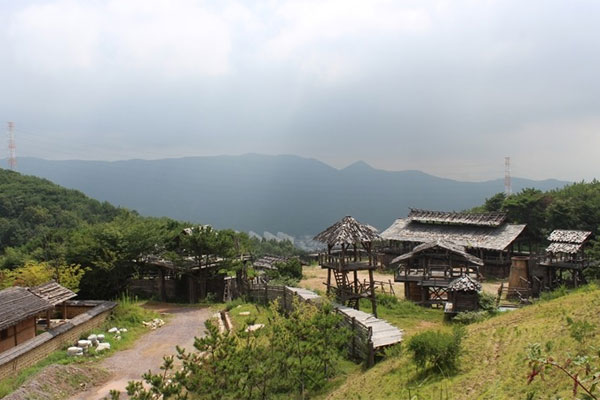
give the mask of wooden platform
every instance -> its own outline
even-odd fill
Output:
[[[291,291],[298,295],[301,299],[305,301],[309,301],[322,298],[320,296],[314,292],[306,289],[301,288],[291,287],[286,287]]]
[[[341,312],[351,318],[354,317],[356,321],[372,329],[372,340],[374,349],[376,349],[401,342],[403,338],[403,331],[397,328],[386,321],[375,317],[371,314],[348,307],[343,305],[335,304],[335,307]]]
[[[371,314],[342,305],[334,303],[334,307],[343,314],[350,318],[355,318],[356,322],[372,330],[372,336],[373,348],[376,349],[392,345],[401,342],[403,338],[403,331],[392,325],[386,321],[375,317]],[[288,287],[289,290],[295,293],[302,299],[306,301],[314,301],[321,298],[319,295],[309,290],[300,288]]]

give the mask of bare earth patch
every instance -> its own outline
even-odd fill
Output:
[[[142,375],[150,370],[157,373],[163,361],[163,356],[176,354],[175,346],[179,346],[189,350],[193,350],[194,337],[199,337],[205,335],[205,321],[211,318],[214,312],[207,308],[187,307],[168,305],[161,305],[159,310],[173,315],[163,327],[150,332],[141,337],[132,348],[118,352],[100,362],[99,367],[106,370],[110,373],[110,377],[104,384],[92,388],[86,391],[81,391],[69,399],[74,400],[93,400],[102,399],[109,394],[110,389],[125,392],[125,388],[130,380],[140,380]]]
[[[27,400],[31,399],[42,400],[50,400],[66,398],[78,392],[83,391],[92,386],[104,383],[109,379],[111,374],[107,370],[97,367],[89,365],[75,365],[51,365],[47,367],[14,392],[5,397],[4,400]]]
[[[327,270],[323,269],[319,266],[305,266],[303,269],[303,278],[298,286],[324,293],[326,289],[326,285],[324,284],[327,280]],[[386,293],[389,293],[389,281],[391,281],[396,296],[400,298],[404,297],[403,283],[394,282],[393,274],[376,271],[374,274],[374,281],[381,281],[386,283],[385,287]],[[367,280],[368,283],[369,276],[367,271],[358,271],[359,280],[362,281]],[[376,292],[381,293],[379,287]]]

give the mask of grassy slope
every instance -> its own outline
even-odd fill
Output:
[[[534,393],[534,398],[573,398],[569,380],[554,371],[543,381],[537,379],[530,385],[526,384],[527,367],[525,359],[525,348],[530,343],[537,342],[544,344],[551,342],[552,354],[562,361],[568,352],[577,348],[577,343],[571,338],[565,322],[567,315],[576,320],[586,320],[600,326],[600,290],[595,285],[564,297],[540,303],[469,326],[464,340],[460,371],[455,376],[445,379],[440,377],[426,378],[419,375],[407,355],[393,357],[380,363],[364,374],[359,372],[349,376],[345,384],[327,397],[331,399],[407,399],[410,394],[419,398],[440,398],[440,390],[449,399],[502,399],[525,398],[528,393]]]

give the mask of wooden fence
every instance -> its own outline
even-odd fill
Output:
[[[275,300],[278,300],[279,306],[284,312],[288,312],[292,310],[295,299],[317,305],[322,301],[322,298],[313,292],[303,289],[272,285],[250,285],[246,293],[248,300],[254,302],[266,305]],[[342,317],[341,321],[341,325],[347,328],[351,333],[351,339],[347,346],[350,357],[354,359],[365,361],[369,368],[374,364],[375,350],[372,339],[373,335],[372,328],[364,324],[358,319],[352,316],[348,315],[334,303],[335,312]]]

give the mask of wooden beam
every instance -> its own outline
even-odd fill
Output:
[[[371,297],[373,316],[377,317],[376,299],[375,294],[374,285],[374,281],[373,270],[369,269],[370,288],[371,294],[370,292]]]

